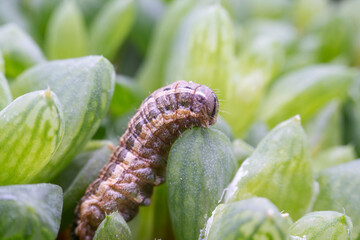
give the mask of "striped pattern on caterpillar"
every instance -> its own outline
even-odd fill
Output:
[[[92,239],[97,228],[107,214],[118,211],[126,221],[130,221],[137,214],[139,205],[145,206],[150,204],[150,198],[154,187],[164,182],[168,155],[171,145],[184,130],[197,126],[206,128],[215,123],[218,114],[219,104],[217,97],[211,89],[204,85],[183,81],[179,81],[157,90],[144,100],[139,109],[129,123],[126,131],[120,139],[118,145],[107,163],[100,172],[98,177],[88,188],[76,208],[75,229],[75,235],[82,240],[88,240]]]

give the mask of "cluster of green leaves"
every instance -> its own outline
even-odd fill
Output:
[[[108,159],[112,148],[126,128],[128,121],[147,93],[179,79],[205,84],[214,89],[220,100],[220,116],[216,125],[208,129],[194,129],[186,131],[174,144],[169,154],[166,185],[156,188],[149,207],[140,209],[139,215],[127,224],[118,213],[108,215],[98,229],[94,239],[256,239],[360,239],[360,160],[355,160],[360,153],[360,40],[359,0],[332,2],[328,0],[176,0],[172,1],[150,0],[36,0],[1,0],[0,5],[0,166],[2,170],[0,176],[0,239],[53,239],[67,232],[72,223],[76,204]]]

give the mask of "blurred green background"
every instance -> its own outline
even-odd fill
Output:
[[[81,196],[84,186],[95,177],[97,171],[107,159],[110,153],[108,146],[115,145],[127,126],[128,121],[146,96],[158,88],[181,79],[207,85],[215,91],[220,101],[220,119],[217,127],[233,140],[237,139],[244,145],[235,148],[235,154],[249,153],[248,149],[255,148],[273,127],[298,114],[309,141],[311,158],[315,159],[313,166],[314,172],[359,158],[360,149],[360,0],[329,1],[325,0],[116,0],[0,0],[0,110],[4,109],[0,115],[0,143],[0,166],[19,174],[18,178],[0,177],[0,185],[27,183],[51,182],[63,186],[64,198],[62,230],[72,221],[74,204]],[[47,141],[36,143],[49,151],[43,162],[34,167],[34,158],[21,160],[30,167],[20,171],[6,163],[8,149],[15,149],[22,140],[25,149],[26,133],[21,133],[13,143],[9,142],[4,129],[10,133],[19,128],[20,123],[1,123],[9,114],[10,104],[15,119],[18,112],[30,115],[37,113],[24,105],[28,100],[11,105],[15,98],[36,90],[45,90],[48,86],[52,92],[41,92],[50,99],[38,103],[39,109],[46,105],[51,113],[50,125],[60,129]],[[134,239],[174,239],[167,207],[166,185],[156,188],[151,207],[140,210],[139,216],[130,223]],[[81,180],[86,168],[92,168],[91,159],[101,159],[101,164],[93,169],[89,180]],[[26,98],[37,102],[35,95]],[[82,184],[77,192],[77,180]],[[90,55],[99,55],[104,57],[84,57]],[[23,152],[17,156],[23,159]],[[79,119],[72,119],[77,114]]]

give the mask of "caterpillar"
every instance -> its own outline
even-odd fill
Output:
[[[75,235],[81,240],[91,240],[97,228],[107,214],[118,211],[127,222],[136,216],[139,206],[146,206],[150,204],[153,187],[159,185],[165,181],[167,159],[171,145],[184,130],[194,127],[201,127],[206,128],[215,123],[218,114],[219,104],[216,94],[207,86],[185,81],[177,81],[154,92],[143,101],[140,107],[128,124],[127,129],[120,139],[118,144],[106,165],[101,170],[97,179],[90,184],[75,210]]]

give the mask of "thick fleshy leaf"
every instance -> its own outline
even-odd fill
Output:
[[[27,16],[27,22],[29,25],[29,31],[34,39],[40,46],[44,45],[45,36],[47,27],[52,14],[54,10],[62,0],[50,0],[52,1],[44,0],[38,0],[34,1],[21,1],[21,7],[23,11],[23,14]]]
[[[63,1],[56,9],[52,15],[46,30],[46,34],[45,45],[46,53],[49,59],[61,59],[79,57],[87,55],[89,53],[88,48],[88,39],[87,35],[84,21],[80,10],[77,5],[75,1]]]
[[[103,239],[110,240],[132,240],[132,235],[128,226],[126,222],[121,215],[117,212],[114,212],[109,215],[108,214],[99,226],[95,234],[94,239],[95,240],[105,240]]]
[[[240,23],[252,18],[256,18],[275,19],[284,17],[288,12],[291,5],[289,1],[283,0],[224,0],[224,4],[227,8],[235,20]]]
[[[289,229],[289,233],[293,236],[301,237],[307,240],[325,240],[332,239],[351,240],[353,226],[350,218],[344,214],[338,212],[332,211],[319,211],[317,212],[312,212],[307,214],[294,223]]]
[[[87,163],[90,159],[94,151],[98,150],[104,147],[108,146],[111,148],[112,143],[110,141],[104,140],[90,140],[84,147],[80,153],[75,157],[74,157],[68,165],[61,172],[56,178],[52,179],[52,183],[53,183],[62,187],[62,189],[66,191],[80,171]]]
[[[111,117],[115,118],[135,110],[141,104],[142,100],[146,97],[145,95],[135,81],[124,76],[118,75],[116,78],[115,84],[114,95],[111,101],[110,107],[110,111]]]
[[[166,177],[167,175],[167,181],[169,205],[170,214],[175,235],[177,239],[197,239],[200,229],[203,228],[206,221],[222,196],[223,190],[231,180],[237,167],[228,137],[218,130],[212,129],[207,129],[195,128],[185,132],[172,146],[169,156]]]
[[[343,212],[351,218],[354,227],[352,237],[355,239],[360,236],[360,210],[359,206],[360,198],[360,160],[356,160],[351,162],[335,166],[324,170],[319,173],[319,177],[317,179],[320,187],[320,191],[313,208],[316,211],[331,210],[341,212]]]
[[[4,1],[0,1],[0,25],[6,24],[9,23],[13,23],[25,30],[29,30],[29,24],[22,11],[22,5],[20,0],[2,0]]]
[[[313,157],[321,151],[341,144],[342,140],[342,124],[340,102],[335,100],[333,100],[316,114],[313,119],[309,120],[308,124],[304,127],[308,136]]]
[[[130,31],[133,24],[135,11],[134,6],[134,0],[114,0],[109,2],[103,7],[94,20],[91,25],[89,34],[90,42],[90,50],[92,54],[101,54],[110,59],[111,61],[115,56],[118,49],[121,45]]]
[[[16,95],[20,95],[31,90],[40,89],[49,86],[57,95],[62,104],[65,122],[65,132],[63,140],[56,153],[52,159],[41,174],[36,177],[33,181],[46,181],[57,175],[84,146],[89,139],[93,136],[100,124],[108,109],[112,95],[114,86],[115,73],[113,67],[108,60],[99,56],[91,56],[81,58],[53,61],[33,67],[18,77],[11,87],[12,92]]]
[[[179,26],[182,19],[193,7],[199,1],[189,0],[184,0],[180,1],[176,1],[171,4],[164,15],[161,19],[160,22],[155,31],[154,36],[149,49],[145,63],[141,69],[139,73],[138,78],[139,83],[145,91],[153,91],[161,87],[164,83],[165,73],[171,51],[172,43],[175,38],[176,32]]]
[[[0,72],[0,111],[5,107],[12,101],[12,97],[9,86],[5,77],[3,74],[3,73]]]
[[[265,197],[272,201],[280,210],[288,212],[293,219],[298,219],[306,212],[311,202],[313,194],[313,179],[308,146],[307,138],[301,125],[299,116],[296,116],[283,122],[274,128],[259,144],[250,157],[246,159],[236,174],[232,182],[228,187],[225,197],[225,202],[232,202],[237,201],[255,196]]]
[[[112,144],[107,141],[102,141],[102,147],[88,152],[84,152],[77,155],[57,178],[57,182],[61,183],[64,190],[64,201],[63,214],[61,228],[65,228],[69,226],[72,222],[74,218],[74,214],[76,205],[83,195],[84,195],[85,191],[89,184],[95,180],[103,166],[104,166],[109,159],[109,157],[112,152]],[[64,182],[64,178],[70,180],[69,182]]]
[[[256,147],[263,138],[268,134],[269,130],[265,123],[261,122],[254,122],[248,131],[244,140],[252,146]]]
[[[184,79],[206,85],[218,91],[222,94],[225,94],[226,84],[229,80],[229,76],[234,55],[234,35],[232,23],[230,17],[225,9],[219,3],[213,4],[205,4],[196,8],[187,16],[182,20],[178,30],[171,50],[171,54],[166,71],[164,83],[173,82],[180,79]]]
[[[263,107],[260,113],[261,118],[271,127],[284,120],[294,115],[299,114],[305,123],[315,112],[316,112],[327,104],[331,100],[335,98],[342,100],[347,94],[348,88],[354,77],[354,72],[346,67],[338,65],[315,65],[288,74],[277,80],[270,90],[268,95],[264,101]]]
[[[139,214],[132,220],[128,223],[133,236],[133,240],[156,239],[174,239],[169,212],[168,205],[167,188],[166,183],[158,187],[154,188],[154,192],[151,198],[151,203],[149,207],[139,209]]]
[[[213,215],[208,221],[206,227],[205,240],[234,240],[257,239],[267,239],[288,240],[288,235],[287,230],[288,226],[287,221],[284,219],[275,205],[265,198],[250,198],[250,199],[229,203],[221,204],[213,211]]]
[[[353,31],[348,23],[344,18],[340,16],[335,12],[330,12],[327,19],[320,24],[320,28],[319,26],[314,33],[319,42],[319,46],[316,50],[318,57],[318,62],[330,62],[336,59],[345,63],[350,63],[351,46],[352,42],[351,35]],[[331,39],[331,41],[328,40]]]
[[[356,153],[354,148],[351,144],[347,146],[338,146],[319,152],[313,159],[312,164],[314,172],[318,172],[324,169],[331,167],[348,162],[353,161],[356,157]]]
[[[267,87],[284,68],[286,56],[285,52],[289,45],[294,41],[295,35],[295,28],[288,23],[279,21],[261,20],[256,20],[248,23],[243,27],[244,29],[237,44],[236,49],[239,49],[237,54],[238,56],[234,63],[235,65],[231,72],[231,79],[228,83],[222,106],[223,111],[230,114],[224,115],[234,131],[234,134],[238,137],[243,137],[253,123],[256,118],[258,113],[258,109]]]
[[[46,61],[40,49],[32,39],[24,32],[20,28],[13,24],[7,24],[0,27],[0,49],[3,55],[5,63],[5,75],[10,78],[14,78],[26,69],[34,65]]]
[[[37,91],[26,94],[16,99],[0,112],[0,166],[3,170],[0,176],[0,185],[16,184],[23,183],[29,183],[33,177],[40,173],[49,162],[61,143],[64,135],[64,122],[62,108],[55,94],[49,90]]]
[[[218,115],[216,123],[211,127],[221,131],[222,132],[227,136],[228,136],[231,141],[233,139],[233,135],[231,127],[228,124],[224,119],[224,118],[219,115]]]
[[[358,73],[353,85],[349,88],[350,99],[345,105],[344,109],[345,109],[344,113],[345,113],[343,128],[343,132],[345,140],[345,142],[348,142],[355,146],[358,156],[360,153],[360,124],[359,126],[360,118],[360,73]]]
[[[234,133],[235,137],[243,137],[246,132],[248,131],[256,116],[257,111],[262,98],[267,80],[261,69],[254,69],[254,71],[242,76],[238,74],[233,74],[232,78],[227,84],[227,89],[226,93],[224,97],[226,99],[221,99],[222,94],[218,97],[225,103],[222,105],[222,109],[226,112],[223,115],[225,119],[229,124],[231,126]]]
[[[254,148],[242,140],[240,139],[236,139],[232,142],[233,150],[234,154],[238,164],[238,167],[242,164],[244,160],[245,160],[253,153],[254,149]]]
[[[298,28],[304,30],[308,29],[314,22],[319,15],[323,14],[328,10],[329,4],[330,3],[326,0],[295,0],[293,5],[292,7],[293,12],[292,16],[294,23],[297,27]]]
[[[156,26],[163,15],[165,11],[165,4],[160,0],[135,0],[136,8],[136,13],[135,22],[132,30],[129,36],[130,40],[135,44],[139,52],[145,55],[149,46],[152,37]]]
[[[0,49],[0,71],[1,73],[5,73],[5,65],[3,55]]]
[[[266,84],[270,83],[277,75],[283,71],[287,61],[286,51],[292,46],[296,39],[297,35],[297,31],[291,23],[285,21],[265,20],[251,21],[244,26],[243,34],[237,44],[237,49],[240,49],[237,55],[239,59],[238,68],[237,68],[241,75],[246,75],[256,70],[261,71],[264,76]]]
[[[59,230],[62,207],[62,191],[60,187],[52,184],[36,184],[32,185],[22,185],[0,186],[0,210],[1,214],[0,223],[0,239],[14,239],[44,240],[55,239]]]
[[[351,47],[350,52],[352,59],[352,64],[354,64],[359,67],[360,65],[360,16],[357,11],[360,7],[360,2],[356,1],[347,1],[343,3],[342,3],[340,7],[340,17],[344,19],[349,25],[349,27],[351,31]]]
[[[111,0],[90,0],[92,1],[86,0],[75,0],[77,4],[80,8],[82,13],[83,13],[87,24],[89,25],[94,19],[104,6],[106,4],[110,1],[113,1]]]

